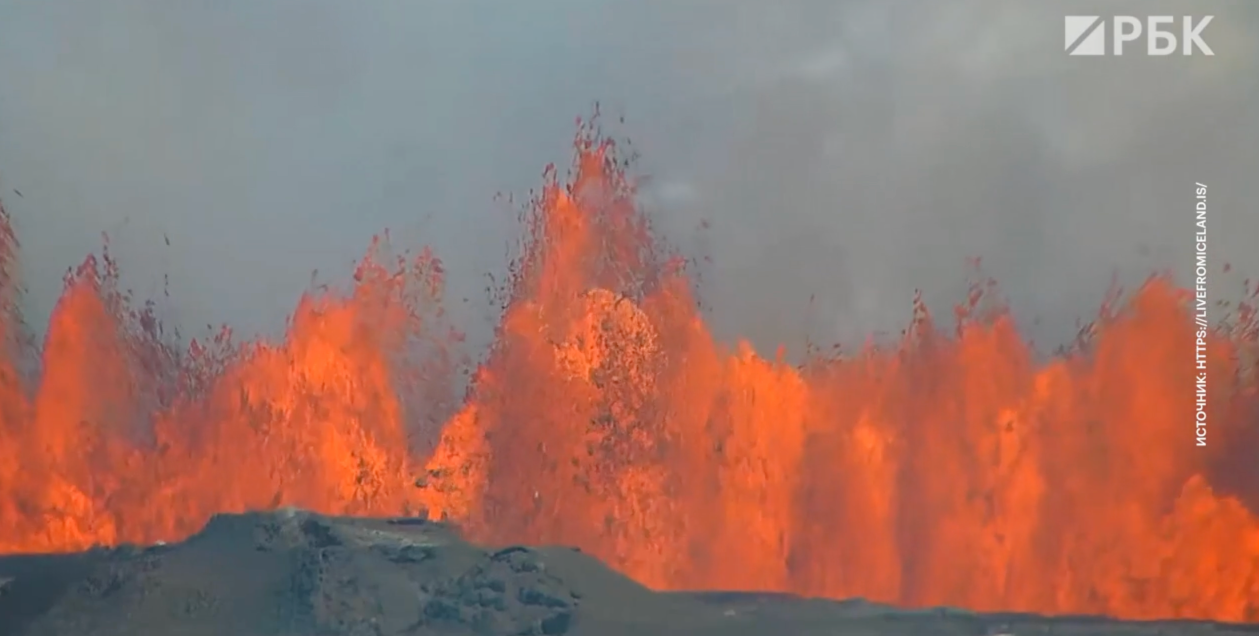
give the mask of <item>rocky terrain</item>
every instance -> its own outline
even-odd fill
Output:
[[[25,555],[0,557],[0,636],[375,636],[449,634],[520,635],[729,635],[978,636],[1050,634],[1222,634],[1259,633],[1259,627],[1198,622],[1124,622],[1094,617],[1041,617],[1029,615],[985,615],[947,609],[907,611],[860,601],[833,601],[750,593],[655,593],[639,585],[574,549],[559,547],[484,548],[462,541],[450,527],[422,520],[337,518],[290,510],[280,512],[216,516],[201,533],[181,543],[143,548],[127,547],[67,555]]]

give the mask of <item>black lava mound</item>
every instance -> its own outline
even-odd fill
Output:
[[[656,593],[640,586],[576,550],[560,547],[482,547],[466,542],[448,525],[412,519],[370,519],[327,517],[294,509],[267,513],[217,516],[197,535],[181,543],[142,548],[129,546],[68,555],[17,555],[0,557],[0,636],[419,636],[440,634],[501,636],[758,635],[836,634],[880,636],[1079,634],[1192,634],[1259,633],[1259,627],[1192,622],[1124,622],[1095,617],[1047,618],[1022,614],[988,615],[945,609],[906,611],[856,600],[840,602],[779,595],[736,593]]]

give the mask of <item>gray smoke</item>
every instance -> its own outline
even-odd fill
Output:
[[[486,334],[483,273],[501,271],[514,217],[494,193],[528,194],[547,162],[567,163],[574,117],[589,113],[594,100],[642,155],[637,170],[651,177],[642,198],[685,251],[712,256],[703,287],[721,336],[747,335],[764,350],[781,341],[797,351],[806,338],[849,341],[905,325],[914,288],[941,310],[964,298],[968,257],[981,257],[1037,340],[1062,341],[1097,307],[1113,276],[1130,285],[1163,268],[1185,277],[1192,265],[1192,183],[1210,185],[1211,260],[1216,273],[1229,260],[1236,274],[1212,279],[1216,295],[1240,293],[1240,277],[1259,273],[1259,216],[1253,208],[1259,171],[1259,4],[1247,2],[1127,2],[761,0],[477,2],[188,1],[0,2],[0,186],[23,239],[32,320],[41,323],[59,292],[59,277],[110,233],[130,284],[142,295],[158,295],[169,273],[174,320],[191,327],[226,320],[248,331],[275,331],[316,268],[325,279],[343,278],[374,232],[390,227],[396,245],[433,245],[452,274],[452,311],[475,334]],[[1063,52],[1062,15],[1216,15],[1205,34],[1215,57],[1069,57]]]

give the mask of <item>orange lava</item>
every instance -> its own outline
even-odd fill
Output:
[[[745,343],[727,347],[713,339],[698,311],[687,272],[650,231],[611,145],[584,126],[577,137],[575,172],[564,184],[552,172],[530,212],[496,339],[462,401],[453,394],[459,337],[441,313],[442,264],[430,254],[394,261],[375,243],[347,290],[314,290],[301,299],[282,342],[233,342],[229,334],[177,348],[152,317],[117,288],[113,260],[90,258],[69,276],[40,348],[29,345],[18,311],[17,243],[4,216],[0,254],[0,551],[67,551],[95,545],[180,539],[196,531],[215,513],[293,505],[331,513],[385,515],[425,511],[457,520],[479,541],[574,543],[654,588],[756,589],[990,610],[1259,620],[1259,521],[1252,509],[1259,486],[1259,391],[1253,311],[1243,304],[1209,339],[1210,430],[1206,449],[1194,443],[1194,328],[1187,294],[1159,276],[1100,314],[1077,346],[1046,361],[1035,354],[985,286],[959,307],[955,328],[941,328],[918,303],[901,341],[849,355],[816,355],[802,367],[760,357]]]

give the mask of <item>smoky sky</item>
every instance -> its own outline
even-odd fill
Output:
[[[450,309],[473,335],[488,329],[482,290],[487,272],[502,272],[516,217],[495,193],[528,196],[547,163],[568,164],[575,119],[599,103],[614,136],[632,139],[645,180],[641,201],[681,251],[709,257],[702,288],[718,335],[750,337],[759,347],[852,339],[905,326],[915,288],[940,310],[964,298],[968,257],[980,257],[1034,338],[1059,342],[1096,309],[1113,278],[1129,285],[1162,270],[1186,280],[1193,264],[1193,182],[1208,184],[1213,295],[1238,295],[1243,277],[1259,273],[1257,189],[1259,134],[1259,2],[1128,2],[751,0],[490,2],[277,0],[58,2],[0,1],[0,190],[23,242],[28,316],[41,324],[57,299],[61,275],[109,236],[128,283],[141,296],[160,296],[169,277],[168,319],[190,328],[228,321],[244,331],[276,332],[317,269],[322,280],[342,280],[374,234],[388,228],[398,247],[433,246],[451,274]],[[1146,57],[1135,42],[1123,57],[1070,57],[1062,50],[1064,14],[1215,15],[1204,36],[1216,55]]]

